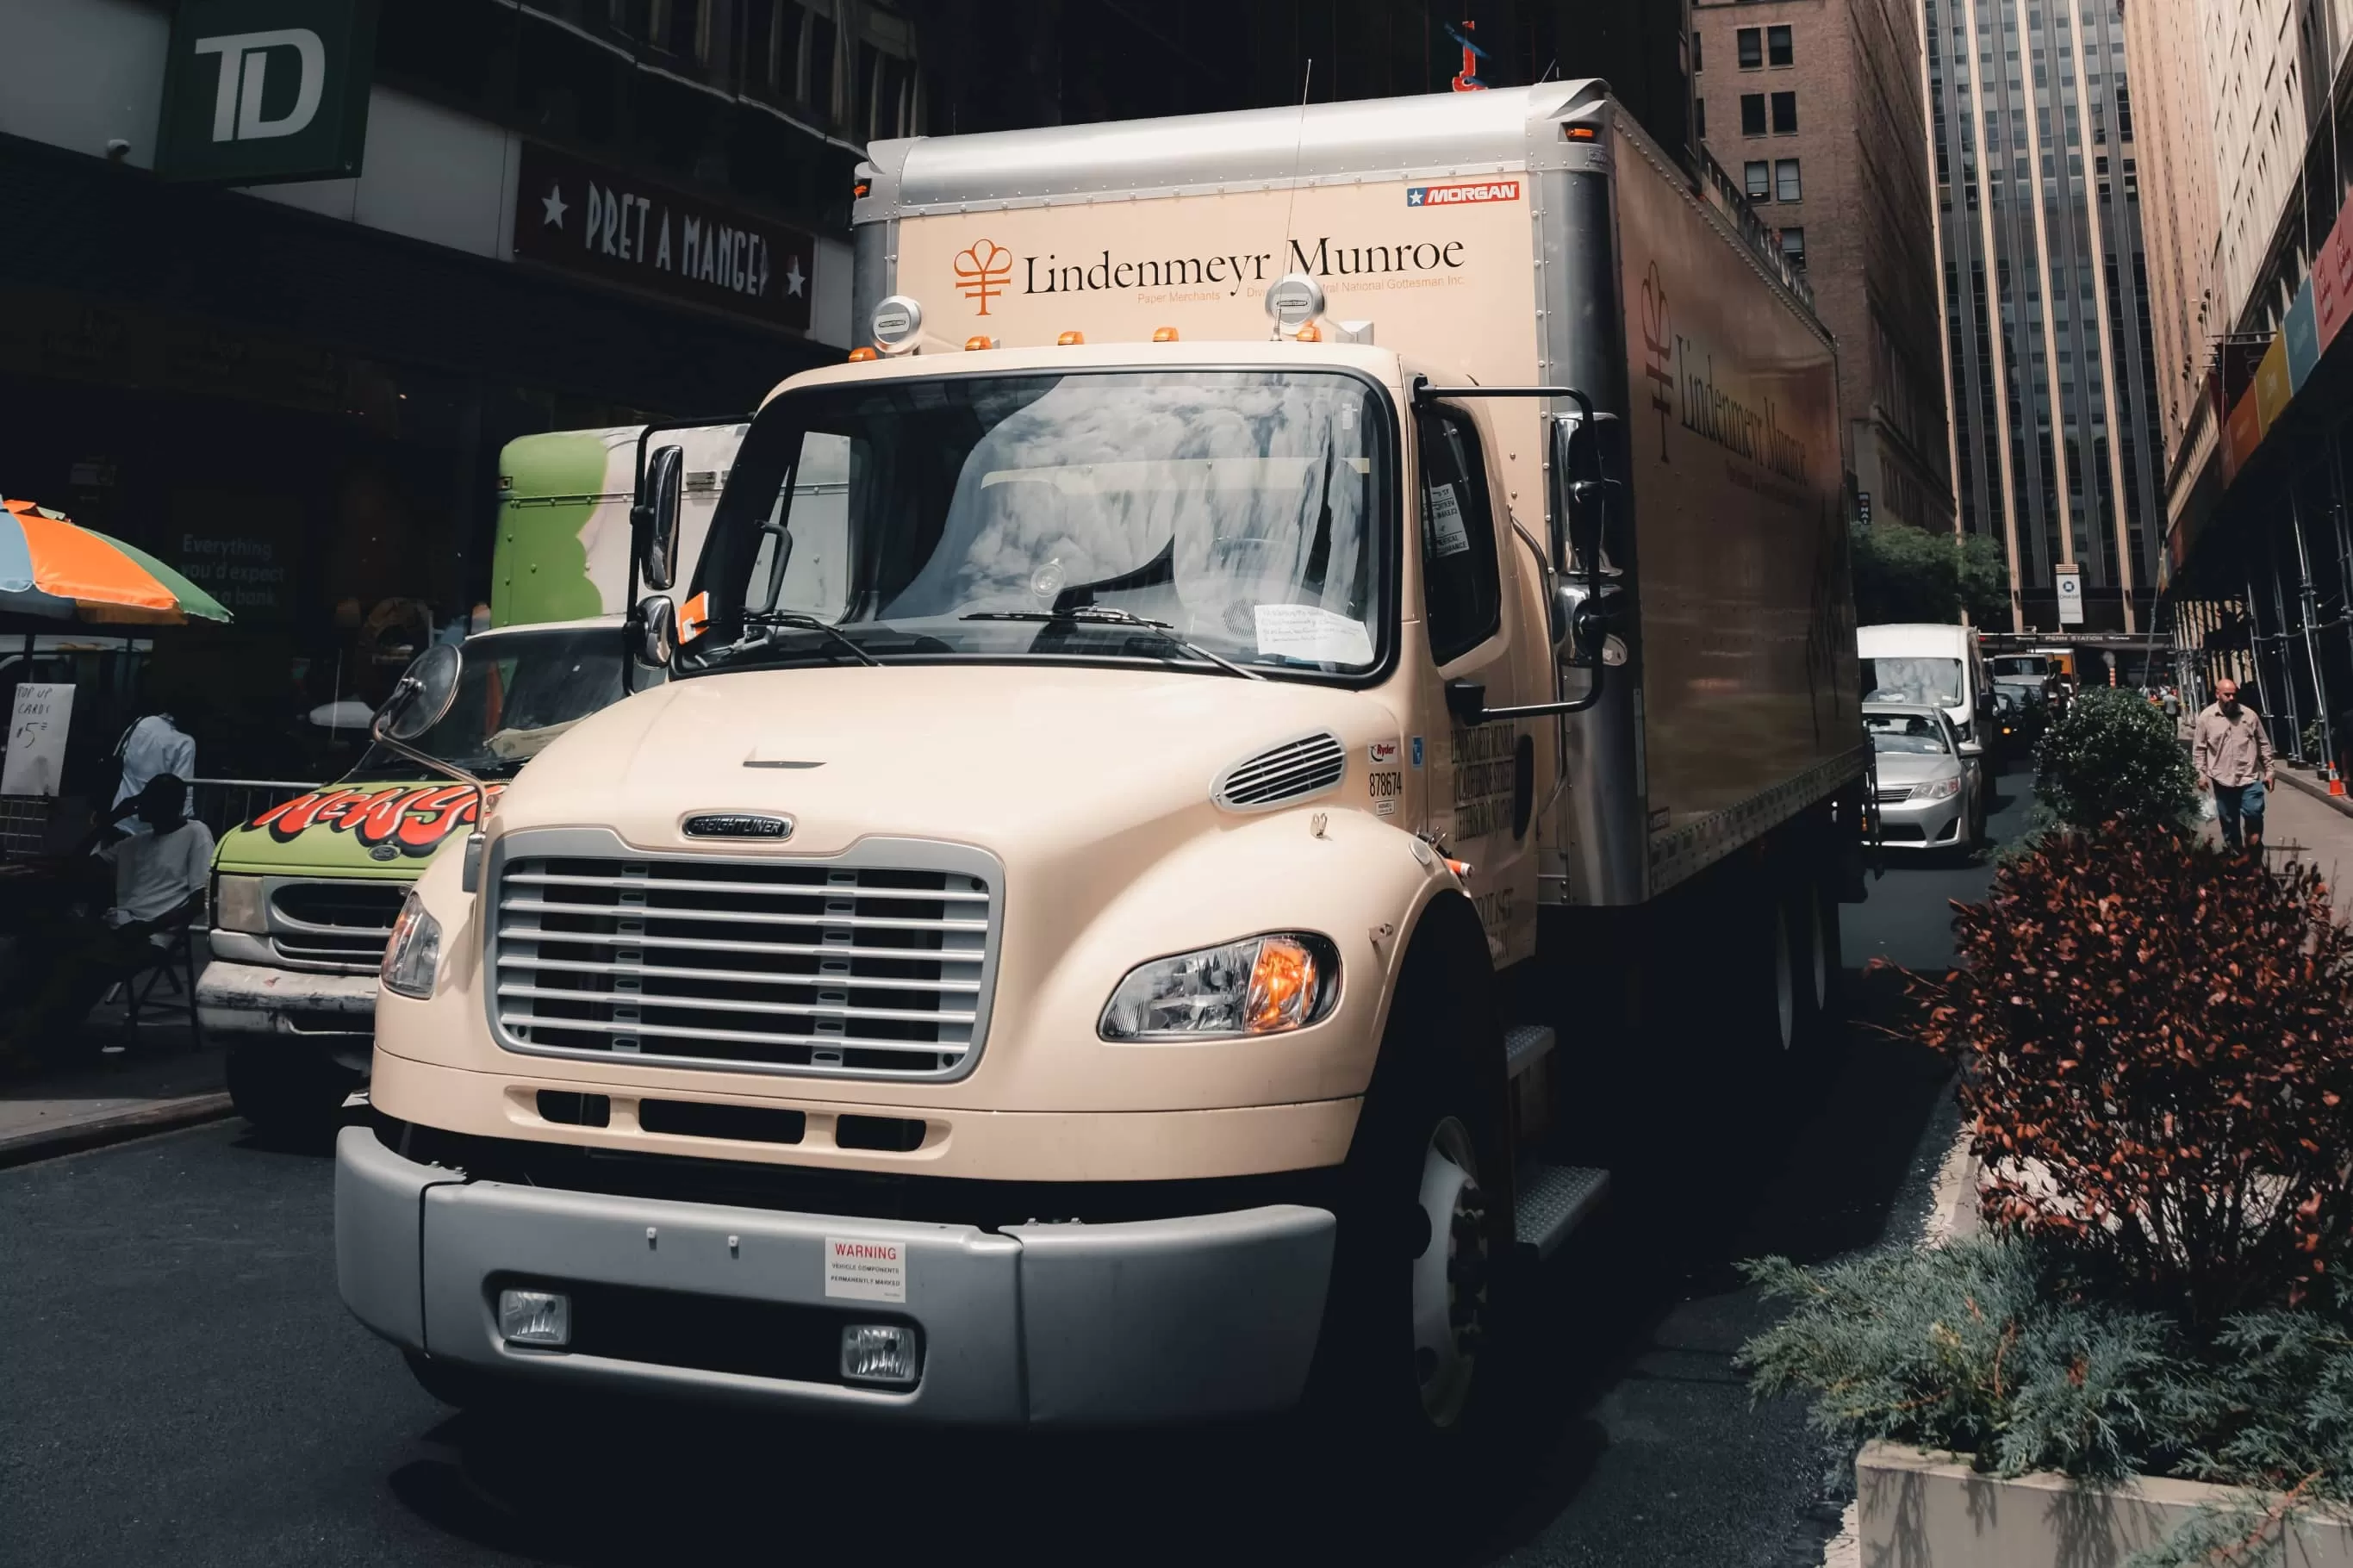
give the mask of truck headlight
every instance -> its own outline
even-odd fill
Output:
[[[1957,776],[1915,784],[1910,793],[1911,798],[1920,800],[1933,800],[1951,797],[1961,792],[1962,780]]]
[[[1099,1024],[1099,1037],[1111,1041],[1176,1040],[1245,1037],[1282,1033],[1317,1022],[1329,1014],[1339,994],[1339,963],[1336,950],[1327,939],[1310,932],[1276,932],[1152,961],[1131,971],[1112,994]]]
[[[390,936],[380,970],[381,982],[388,990],[411,998],[425,999],[431,997],[438,973],[441,930],[437,920],[426,909],[413,889],[406,896]]]
[[[261,877],[221,874],[215,878],[210,920],[216,930],[264,935],[268,930],[263,889],[265,885]]]

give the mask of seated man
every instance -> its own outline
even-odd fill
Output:
[[[97,856],[113,867],[113,902],[100,920],[62,920],[26,935],[34,949],[0,1000],[0,1075],[24,1071],[65,1057],[83,1017],[111,984],[154,964],[176,931],[195,918],[206,883],[215,840],[203,824],[184,817],[188,788],[176,775],[163,773],[117,807],[109,824],[134,814],[149,831],[97,848]]]

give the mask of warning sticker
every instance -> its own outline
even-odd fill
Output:
[[[905,1252],[902,1242],[828,1237],[825,1240],[825,1294],[828,1297],[897,1302],[906,1301]]]
[[[1426,490],[1432,554],[1445,557],[1469,552],[1471,544],[1453,484],[1450,482]]]

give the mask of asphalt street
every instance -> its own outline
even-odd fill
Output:
[[[1763,1061],[1706,1090],[1671,1072],[1627,1079],[1620,1200],[1599,1230],[1546,1273],[1516,1440],[1472,1492],[1418,1497],[1412,1478],[1371,1478],[1328,1462],[1293,1425],[1053,1440],[910,1434],[653,1409],[549,1411],[517,1424],[452,1415],[415,1386],[395,1353],[350,1320],[335,1297],[328,1150],[265,1146],[233,1121],[0,1172],[0,1538],[12,1563],[452,1564],[709,1559],[879,1563],[986,1555],[1029,1563],[1378,1561],[1782,1568],[1816,1563],[1841,1504],[1843,1463],[1788,1405],[1754,1406],[1730,1357],[1768,1319],[1736,1264],[1767,1251],[1817,1259],[1909,1237],[1953,1124],[1943,1065],[1882,1032],[1903,1016],[1894,977],[1861,972],[1873,956],[1938,973],[1950,957],[1947,900],[1981,895],[1985,866],[1896,864],[1845,917],[1849,1039],[1811,1067]],[[1697,963],[1678,1017],[1649,1019],[1652,1041],[1696,1029],[1716,993]],[[1992,819],[1999,837],[2021,826],[2024,780],[2012,774]]]

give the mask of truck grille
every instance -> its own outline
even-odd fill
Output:
[[[278,958],[291,967],[340,973],[370,973],[379,967],[390,932],[409,886],[408,881],[352,879],[273,880],[268,889],[270,947]]]
[[[776,1072],[933,1079],[958,1077],[980,1047],[995,905],[989,880],[960,871],[860,864],[517,855],[497,868],[493,1009],[502,1043],[525,1051],[645,1059]]]

